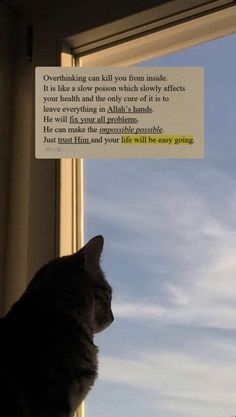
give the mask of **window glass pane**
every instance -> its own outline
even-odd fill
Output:
[[[86,417],[230,417],[236,414],[236,201],[236,147],[235,124],[236,96],[236,34],[204,44],[164,57],[141,63],[150,66],[205,66],[205,143],[206,155],[203,160],[85,160],[85,227],[86,239],[97,234],[103,234],[105,238],[103,268],[114,289],[114,308],[115,320],[111,327],[96,337],[95,342],[100,348],[100,366],[99,377],[86,402]]]

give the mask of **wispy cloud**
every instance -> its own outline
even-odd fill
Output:
[[[126,318],[137,320],[147,320],[155,322],[160,321],[163,323],[174,324],[203,327],[209,327],[225,329],[236,329],[236,312],[234,307],[228,307],[227,305],[219,306],[216,304],[194,306],[192,307],[167,307],[138,303],[120,303],[114,305],[113,309],[114,313],[117,318]]]
[[[119,264],[124,256],[134,265],[137,272],[145,279],[145,272],[151,280],[152,289],[147,283],[147,289],[142,298],[134,299],[132,293],[119,293],[113,308],[117,317],[137,319],[159,320],[166,322],[209,327],[236,328],[236,258],[235,254],[236,242],[236,180],[226,173],[209,168],[200,173],[193,171],[193,178],[180,175],[173,177],[169,171],[159,182],[153,175],[140,177],[139,181],[134,181],[131,167],[126,165],[119,175],[126,178],[126,187],[121,180],[115,191],[114,198],[105,199],[105,189],[95,195],[94,200],[90,197],[88,208],[90,215],[111,225],[113,229],[118,228],[121,238],[113,239],[110,244],[113,252],[117,254],[118,263],[111,267],[111,273],[115,279],[119,279]],[[131,277],[127,277],[128,282],[132,280],[132,271],[128,264],[127,273],[131,272]],[[144,190],[144,199],[140,195],[140,189]],[[217,187],[212,186],[216,181]]]
[[[236,181],[226,174],[210,170],[198,175],[196,183],[188,178],[174,178],[169,174],[158,184],[132,183],[127,187],[133,191],[126,196],[125,203],[119,196],[122,191],[118,189],[116,198],[105,200],[103,195],[99,195],[90,206],[91,214],[103,224],[109,222],[113,235],[111,242],[113,254],[117,255],[118,263],[114,259],[110,267],[110,273],[118,283],[113,305],[114,315],[122,322],[131,326],[142,323],[143,339],[151,326],[154,330],[159,323],[178,338],[178,327],[174,325],[188,326],[188,338],[193,337],[196,328],[236,329],[236,258],[235,254],[236,242]],[[165,344],[165,350],[161,350],[152,344],[145,353],[143,345],[135,346],[133,353],[129,344],[126,357],[122,359],[118,355],[102,357],[100,361],[100,378],[103,382],[112,383],[133,388],[143,397],[144,407],[150,408],[150,414],[162,417],[230,417],[236,414],[236,400],[234,387],[236,386],[236,351],[233,340],[229,342],[223,341],[221,333],[213,339],[208,339],[203,335],[195,347],[182,340],[175,350],[171,336]],[[134,296],[134,287],[139,284],[133,271],[135,265],[135,273],[141,275],[144,291],[138,296]],[[127,259],[127,277],[119,277],[120,266],[123,259]],[[142,200],[137,190],[139,184],[145,195]],[[213,176],[217,182],[217,186],[214,190],[212,186]],[[114,239],[116,227],[120,238]],[[121,279],[123,287],[119,287]]]
[[[131,386],[141,389],[145,393],[149,393],[149,397],[150,405],[157,410],[181,412],[192,417],[201,415],[200,410],[208,417],[219,417],[232,415],[236,408],[236,402],[234,388],[236,385],[236,365],[226,359],[223,364],[221,360],[212,357],[205,360],[189,355],[165,351],[151,351],[146,353],[134,354],[133,359],[120,359],[109,357],[105,357],[101,358],[100,376],[101,380],[109,382],[114,382]],[[236,356],[234,351],[234,357],[236,360]]]
[[[173,282],[172,277],[161,285],[165,292],[165,298],[158,297],[158,293],[153,287],[153,292],[138,300],[134,300],[127,298],[123,302],[120,296],[115,304],[114,302],[114,310],[117,317],[126,318],[154,320],[160,320],[164,322],[184,324],[197,326],[214,327],[236,329],[236,258],[235,254],[236,242],[236,233],[227,231],[221,228],[213,230],[220,230],[221,237],[214,240],[210,249],[204,248],[208,256],[196,256],[187,262],[187,271],[175,271],[174,275],[175,279]],[[152,263],[153,274],[158,277],[158,264],[156,267],[156,272]],[[186,253],[183,252],[182,256],[185,257]]]

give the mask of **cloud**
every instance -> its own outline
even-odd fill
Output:
[[[133,296],[129,289],[125,290],[125,282],[122,283],[122,293],[118,287],[118,293],[115,297],[114,310],[117,317],[134,319],[159,320],[165,322],[198,326],[236,329],[236,217],[235,213],[236,201],[236,180],[228,173],[204,167],[200,172],[192,167],[191,178],[186,174],[187,170],[179,170],[177,176],[175,165],[167,171],[158,172],[154,175],[150,166],[141,163],[142,173],[137,180],[137,171],[132,172],[132,165],[121,164],[119,172],[115,171],[108,180],[113,183],[118,175],[120,179],[115,188],[109,186],[110,198],[105,198],[106,188],[99,188],[99,193],[88,199],[88,210],[89,216],[97,218],[100,224],[109,224],[113,237],[108,244],[108,249],[112,250],[113,255],[110,273],[116,283],[120,281],[119,272],[125,260],[127,268],[125,280],[130,285],[134,271],[139,277],[138,286],[143,275],[143,296],[138,298]]]
[[[113,306],[114,312],[117,317],[124,318],[131,318],[137,320],[159,320],[165,323],[173,323],[207,327],[216,327],[230,329],[236,329],[236,258],[235,254],[236,242],[236,233],[230,231],[215,223],[213,228],[212,222],[204,227],[204,233],[218,234],[214,239],[210,248],[205,248],[205,252],[201,255],[201,249],[196,249],[197,255],[190,254],[191,260],[187,260],[185,265],[183,261],[184,270],[172,272],[174,279],[173,281],[172,276],[161,284],[165,294],[164,298],[158,295],[158,291],[153,284],[153,291],[142,298],[138,300],[132,300],[126,295],[124,300],[118,296],[116,301]],[[158,276],[160,267],[158,264],[155,271],[155,262],[153,261],[151,266],[154,277]],[[183,259],[187,256],[184,250],[182,254]],[[204,250],[204,241],[201,248]]]
[[[147,320],[155,323],[155,322],[159,321],[164,324],[175,324],[202,327],[209,327],[225,329],[236,329],[236,312],[234,307],[229,307],[225,305],[219,306],[216,304],[202,305],[190,307],[169,307],[157,306],[143,303],[118,303],[113,305],[113,310],[116,318],[124,318],[133,319],[138,321],[143,320]]]
[[[214,243],[214,253],[209,254],[209,258],[197,260],[192,260],[192,271],[187,268],[187,272],[175,272],[175,281],[168,280],[162,284],[165,294],[164,298],[158,296],[158,292],[153,287],[153,292],[138,300],[132,300],[127,297],[124,301],[119,296],[113,307],[116,317],[138,320],[147,320],[154,321],[158,320],[164,323],[179,324],[207,327],[216,327],[228,329],[236,329],[236,259],[235,255],[236,241],[236,234],[229,232],[228,235],[225,231],[225,237]],[[153,270],[153,272],[156,276],[158,273]]]
[[[141,303],[133,303],[129,302],[131,303],[116,303],[118,304],[113,303],[113,310],[117,318],[134,318],[135,320],[146,319],[151,320],[149,319],[154,319],[154,320],[163,316],[165,312],[165,308],[154,305],[145,304],[140,302]]]
[[[109,357],[102,357],[100,363],[100,378],[102,381],[113,382],[120,384],[125,384],[142,390],[144,397],[149,394],[149,405],[157,411],[168,411],[181,412],[189,417],[204,415],[211,417],[219,417],[232,415],[236,408],[236,401],[234,388],[236,385],[236,360],[233,365],[232,362],[225,359],[224,363],[218,358],[213,357],[204,360],[195,356],[167,351],[155,351],[153,350],[145,353],[134,354],[132,359],[120,359]],[[236,359],[236,355],[234,350],[234,359]]]
[[[149,163],[139,164],[140,174],[137,179],[137,170],[125,164],[114,164],[109,179],[105,169],[97,185],[98,189],[87,201],[87,221],[93,219],[100,229],[108,231],[104,249],[107,276],[115,288],[113,307],[115,318],[126,325],[126,332],[133,326],[130,336],[117,332],[115,342],[107,340],[116,354],[100,358],[99,376],[102,382],[115,384],[116,388],[127,386],[143,399],[143,410],[150,409],[149,415],[157,415],[163,417],[232,417],[236,412],[235,388],[236,384],[236,355],[234,347],[235,338],[228,344],[222,329],[236,330],[236,191],[236,181],[231,174],[197,166],[181,170],[181,166],[165,169],[164,165],[150,167]],[[161,327],[165,340],[155,345],[151,341],[149,350],[144,353],[145,337],[150,341],[153,333]],[[140,346],[133,342],[135,325],[142,323],[142,334],[135,341],[140,340]],[[187,327],[183,333],[189,340],[180,340],[178,326]],[[206,337],[210,327],[215,339],[211,340]],[[166,350],[159,350],[160,345]]]

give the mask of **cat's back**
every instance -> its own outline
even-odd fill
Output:
[[[5,417],[11,417],[14,415],[18,417],[24,417],[17,403],[15,388],[13,389],[15,383],[15,379],[12,371],[11,361],[9,361],[7,353],[9,349],[9,345],[7,342],[7,329],[6,322],[5,318],[0,318],[0,394],[1,414]]]
[[[37,409],[41,409],[42,403],[48,404],[47,409],[53,397],[52,410],[48,417],[54,417],[54,407],[59,411],[55,416],[69,416],[71,408],[73,409],[81,402],[96,378],[97,370],[97,349],[81,326],[76,317],[71,316],[67,310],[47,299],[42,302],[42,298],[32,294],[17,302],[7,316],[0,320],[0,370],[1,374],[0,383],[0,402],[3,401],[6,408],[5,417],[13,417],[13,410],[17,409],[17,417],[28,415],[22,410],[28,406],[24,398]],[[37,376],[37,383],[34,377]],[[47,413],[42,415],[47,417]]]

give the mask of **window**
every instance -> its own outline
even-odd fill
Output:
[[[195,21],[188,21],[135,40],[91,53],[84,51],[76,61],[79,65],[129,65],[143,61],[141,65],[178,66],[206,66],[206,159],[198,161],[168,160],[143,161],[85,160],[85,233],[86,239],[93,235],[103,233],[105,237],[104,269],[114,288],[114,309],[116,320],[112,327],[97,337],[97,344],[101,347],[100,364],[100,376],[86,403],[86,416],[116,417],[121,415],[174,417],[229,416],[235,414],[236,404],[232,388],[235,384],[235,315],[234,311],[235,239],[236,230],[235,205],[236,176],[235,172],[234,109],[235,103],[234,82],[236,42],[235,34],[230,36],[197,46],[193,45],[232,33],[235,29],[235,6],[199,18]],[[76,249],[82,232],[75,215],[82,212],[82,199],[76,198],[84,192],[80,189],[82,168],[81,161],[63,161],[72,176],[66,188],[69,193],[71,234],[69,251]]]

